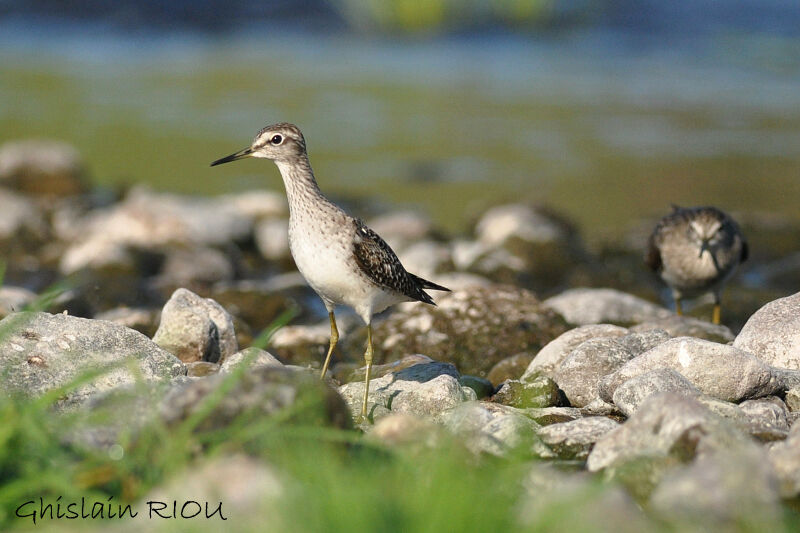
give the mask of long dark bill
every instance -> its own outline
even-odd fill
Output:
[[[238,160],[249,156],[252,152],[252,148],[246,148],[237,152],[212,162],[210,166],[214,166],[225,163]]]

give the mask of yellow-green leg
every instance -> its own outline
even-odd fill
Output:
[[[675,298],[675,302],[676,314],[679,316],[683,316],[683,312],[680,298]]]
[[[715,303],[713,308],[712,323],[715,324],[720,324],[721,322],[721,306],[719,302]]]
[[[324,379],[328,369],[332,353],[339,339],[339,335],[336,323],[335,316],[332,310],[329,314],[331,329],[329,349],[326,356],[323,367],[321,372],[320,379]]]
[[[372,332],[371,325],[367,323],[367,345],[364,357],[366,364],[366,368],[365,387],[362,405],[361,417],[366,420],[367,414],[367,403],[368,399],[370,378],[373,356],[373,351]]]

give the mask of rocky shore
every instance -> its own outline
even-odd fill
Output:
[[[198,423],[198,429],[226,427],[247,417],[270,417],[294,408],[282,424],[298,419],[355,433],[390,447],[435,446],[445,438],[454,438],[477,455],[505,456],[522,454],[535,460],[523,494],[523,522],[541,505],[538,493],[565,494],[590,488],[599,479],[609,487],[601,504],[631,523],[693,524],[697,529],[778,522],[785,509],[800,503],[800,352],[800,222],[762,214],[739,215],[753,255],[723,296],[723,327],[707,322],[711,302],[699,301],[692,316],[679,317],[659,303],[660,285],[642,265],[642,249],[652,221],[634,221],[629,233],[614,241],[587,244],[566,218],[539,206],[508,204],[488,209],[463,236],[445,236],[423,215],[409,211],[386,213],[366,221],[393,246],[408,270],[454,289],[437,298],[437,307],[404,303],[375,321],[376,363],[370,394],[370,421],[356,428],[351,414],[360,412],[364,336],[358,317],[342,313],[331,379],[322,384],[316,377],[327,347],[329,329],[323,306],[294,269],[286,241],[287,213],[282,191],[253,191],[214,198],[188,197],[136,188],[125,191],[101,191],[90,188],[80,156],[67,145],[26,142],[0,146],[0,246],[7,264],[0,302],[0,373],[5,393],[35,398],[57,390],[56,406],[65,413],[96,410],[124,396],[126,429],[158,421],[171,427],[192,416],[210,395],[224,396]],[[78,430],[74,438],[83,445],[102,448],[115,444],[120,421]],[[254,339],[288,308],[296,310],[295,321],[275,333],[267,346],[254,346]]]

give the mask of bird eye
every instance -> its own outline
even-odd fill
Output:
[[[278,145],[282,143],[283,139],[284,138],[280,135],[275,135],[270,139],[270,143],[274,145]]]

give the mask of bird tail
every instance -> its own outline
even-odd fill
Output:
[[[451,292],[451,290],[445,287],[424,279],[413,274],[409,274],[413,280],[423,289],[428,289],[442,291]]]

